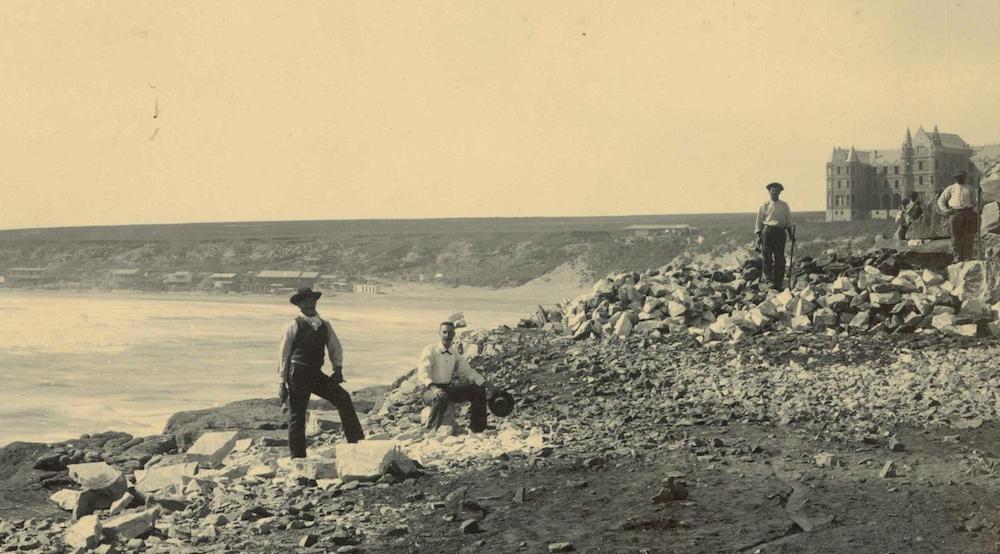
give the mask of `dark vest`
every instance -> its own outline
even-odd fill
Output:
[[[324,350],[329,340],[329,330],[325,322],[315,331],[305,318],[298,317],[296,321],[297,328],[291,351],[291,363],[316,368],[321,368],[324,363]]]

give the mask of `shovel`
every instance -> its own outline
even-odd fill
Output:
[[[794,281],[794,260],[796,240],[795,236],[796,234],[796,228],[793,224],[791,227],[791,236],[792,240],[790,254],[789,258],[787,284],[788,289],[792,288]]]

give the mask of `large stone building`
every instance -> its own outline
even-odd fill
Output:
[[[958,135],[939,132],[936,125],[931,133],[921,128],[912,137],[909,128],[899,150],[865,150],[834,148],[830,161],[826,163],[827,221],[848,221],[868,219],[886,219],[894,217],[902,201],[915,191],[925,205],[936,198],[938,193],[951,182],[952,173],[960,169],[967,171],[971,184],[978,184],[981,176],[1000,160],[1000,145],[975,147],[968,144]]]

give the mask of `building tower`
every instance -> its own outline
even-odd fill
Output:
[[[906,134],[900,153],[902,179],[901,194],[901,198],[909,198],[913,190],[913,176],[912,172],[914,152],[911,133],[909,127],[907,127]]]

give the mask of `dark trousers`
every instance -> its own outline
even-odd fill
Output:
[[[952,243],[953,261],[958,262],[974,259],[974,247],[979,223],[979,219],[974,209],[969,208],[960,210],[950,216],[950,226]]]
[[[763,258],[762,267],[765,278],[771,282],[775,288],[782,286],[785,270],[785,248],[787,235],[785,228],[781,227],[764,226],[761,235],[761,244]]]
[[[352,444],[364,439],[364,434],[349,393],[318,368],[292,364],[288,384],[289,416],[289,427],[288,432],[291,457],[296,458],[306,457],[305,429],[307,409],[311,393],[323,398],[337,408],[347,441]]]
[[[446,393],[446,399],[439,399],[435,396],[434,391],[429,389],[425,391],[422,396],[424,404],[431,407],[431,412],[427,425],[427,429],[437,429],[441,424],[445,413],[450,403],[470,402],[470,429],[474,434],[486,430],[487,420],[487,404],[485,388],[481,385],[469,384],[467,385],[439,385]]]

